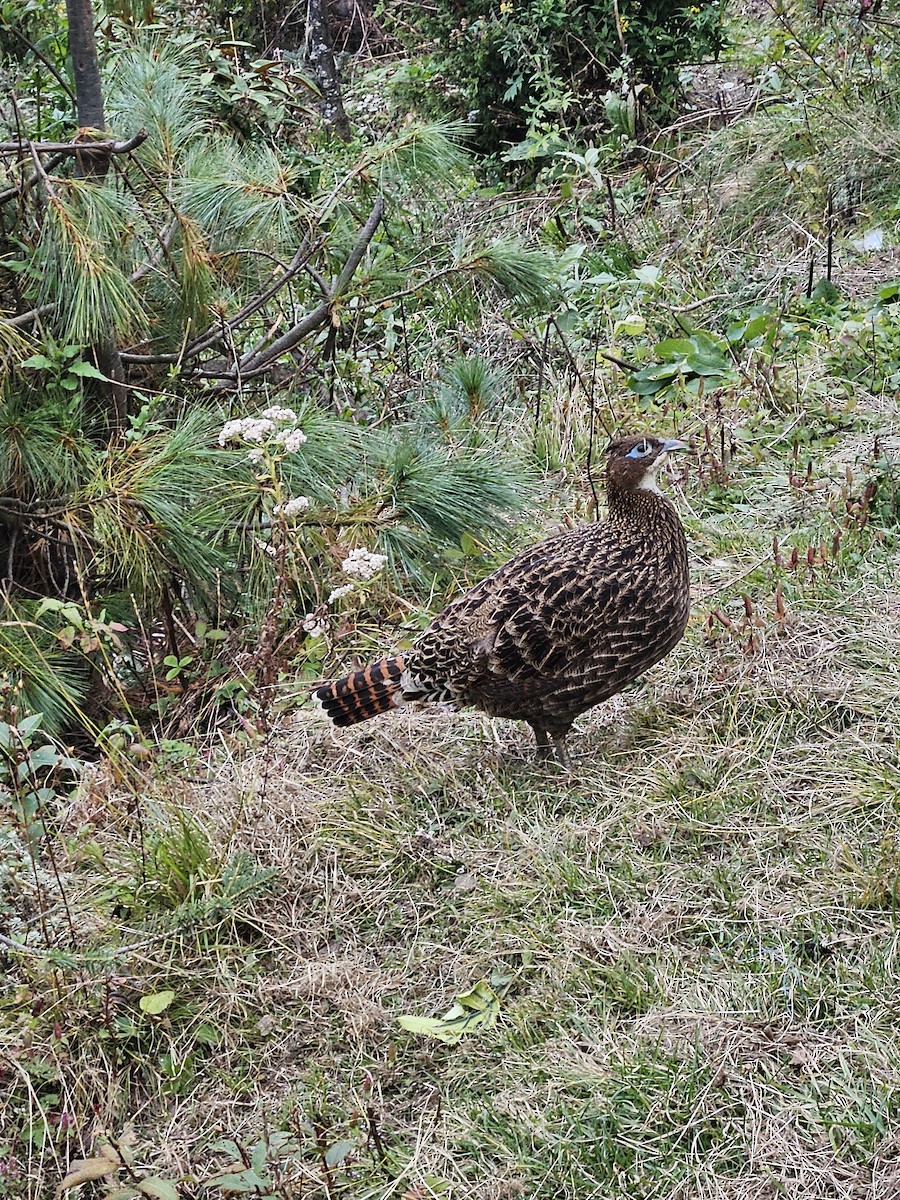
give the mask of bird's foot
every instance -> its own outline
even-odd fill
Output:
[[[571,763],[565,743],[565,736],[553,737],[553,748],[556,760],[563,769],[568,770],[571,768]]]

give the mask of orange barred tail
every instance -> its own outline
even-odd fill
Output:
[[[320,702],[325,712],[337,727],[347,726],[362,722],[391,709],[400,702],[400,682],[404,667],[404,661],[401,655],[382,659],[344,678],[318,688],[313,695]]]

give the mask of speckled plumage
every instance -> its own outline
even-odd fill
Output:
[[[443,608],[406,654],[386,659],[333,684],[325,685],[315,693],[336,724],[353,724],[408,700],[443,701],[530,723],[535,732],[539,753],[546,754],[553,743],[564,762],[564,740],[578,714],[612,696],[666,655],[681,639],[689,616],[689,581],[686,539],[675,507],[655,487],[655,474],[670,449],[683,448],[683,443],[639,436],[621,439],[607,448],[608,519],[549,539],[518,554],[482,582]]]

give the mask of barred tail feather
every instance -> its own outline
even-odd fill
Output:
[[[382,659],[344,678],[322,686],[313,693],[335,725],[341,727],[359,723],[391,709],[402,702],[401,679],[404,669],[404,661],[401,655]]]

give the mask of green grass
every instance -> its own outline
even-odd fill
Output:
[[[900,850],[892,653],[900,639],[895,570],[872,537],[855,572],[794,574],[784,627],[767,618],[756,653],[747,654],[744,635],[707,640],[702,601],[683,646],[641,685],[580,722],[572,775],[533,764],[523,729],[473,715],[409,714],[338,734],[302,708],[264,746],[239,754],[210,748],[194,769],[207,783],[147,775],[141,832],[126,814],[126,787],[101,763],[60,815],[59,841],[68,854],[61,883],[75,921],[75,946],[68,947],[55,878],[36,888],[58,937],[50,951],[34,933],[29,954],[10,953],[2,1038],[9,1062],[2,1116],[20,1179],[47,1193],[104,1126],[116,1139],[135,1127],[134,1183],[152,1172],[183,1183],[183,1195],[225,1196],[213,1177],[235,1154],[213,1148],[227,1135],[248,1151],[272,1131],[292,1131],[295,1150],[257,1150],[276,1196],[681,1196],[824,1195],[892,1179],[900,1087],[896,984]],[[439,1015],[480,978],[491,980],[500,998],[499,1023],[450,1047],[402,1031],[399,1014]],[[171,989],[176,995],[161,1016],[141,1012],[139,998]],[[848,580],[866,584],[866,605],[838,602]]]

